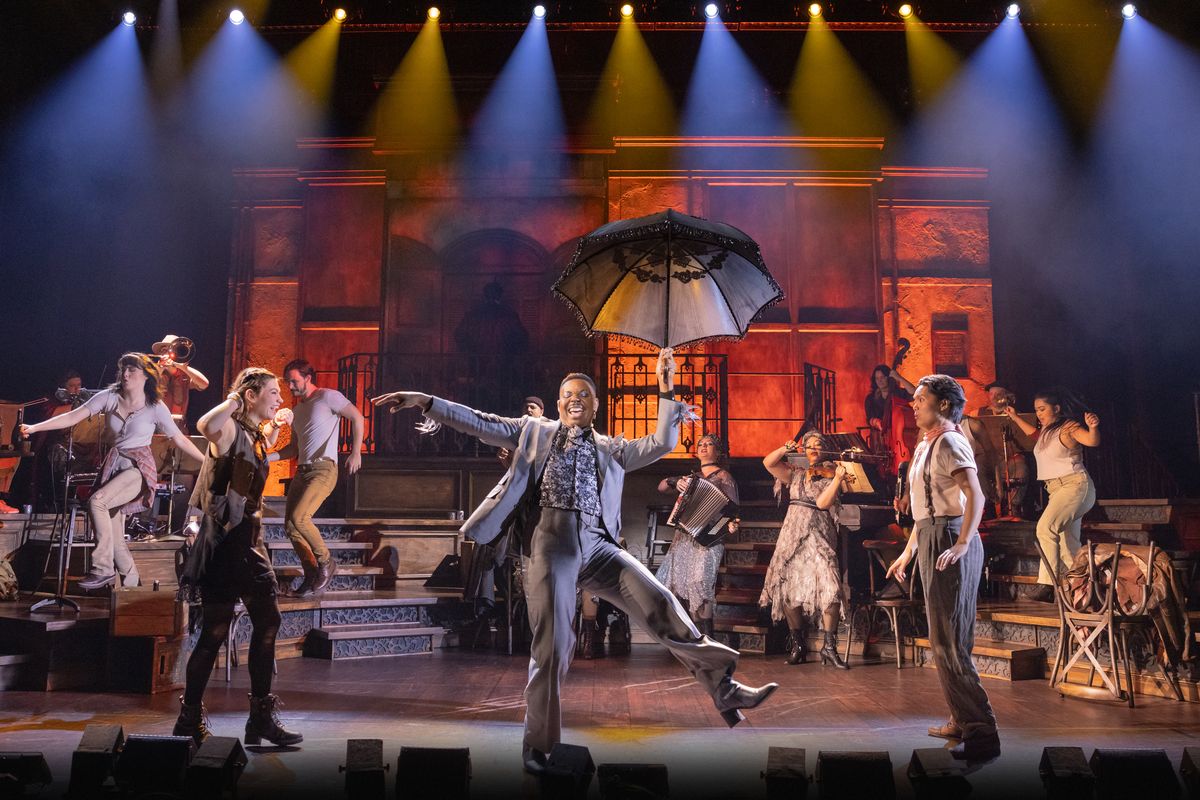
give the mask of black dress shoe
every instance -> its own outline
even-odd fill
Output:
[[[966,739],[950,750],[952,757],[959,760],[964,760],[969,764],[983,764],[996,760],[1001,754],[1000,740],[997,734],[990,734]]]
[[[524,769],[527,773],[538,776],[545,776],[547,765],[547,755],[538,750],[530,748],[523,753],[523,757]]]

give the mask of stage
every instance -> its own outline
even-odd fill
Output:
[[[735,729],[727,729],[701,689],[660,647],[635,643],[632,655],[575,661],[564,690],[564,740],[588,747],[596,763],[647,762],[667,764],[672,797],[764,797],[763,771],[770,746],[805,748],[810,777],[819,751],[868,750],[890,752],[898,796],[914,796],[906,772],[913,749],[946,746],[946,742],[926,736],[927,727],[946,721],[936,671],[853,657],[847,673],[813,663],[785,667],[782,656],[743,656],[737,677],[752,684],[773,680],[782,685],[773,697]],[[239,797],[341,797],[347,738],[382,738],[390,797],[400,746],[470,747],[473,796],[539,797],[539,780],[523,773],[519,759],[526,657],[449,648],[425,655],[355,661],[281,660],[275,689],[285,704],[282,715],[287,725],[304,733],[305,743],[293,751],[255,747],[239,784]],[[1002,758],[967,775],[977,797],[1042,796],[1037,763],[1045,746],[1081,746],[1089,759],[1094,748],[1162,748],[1177,768],[1184,747],[1200,745],[1200,717],[1194,704],[1139,694],[1138,707],[1062,699],[1042,680],[1013,681],[984,680],[998,718],[1003,745]],[[178,709],[175,692],[150,695],[60,692],[6,692],[0,716],[0,750],[43,751],[56,781],[42,796],[58,796],[66,786],[72,753],[86,724],[120,724],[129,733],[169,734]],[[240,736],[245,720],[248,679],[243,666],[228,685],[215,674],[205,697],[215,735]]]

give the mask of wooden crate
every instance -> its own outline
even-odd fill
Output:
[[[155,590],[149,587],[121,588],[112,592],[110,604],[110,635],[114,637],[145,637],[150,636],[177,637],[183,634],[187,624],[188,606],[176,600],[175,591]]]
[[[107,666],[108,686],[110,690],[147,693],[151,694],[181,689],[183,685],[181,666],[178,661],[188,655],[183,652],[184,637],[171,637],[155,636],[114,638],[109,639]]]

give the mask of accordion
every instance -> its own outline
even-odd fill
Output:
[[[686,490],[679,495],[666,524],[690,534],[700,546],[709,547],[719,542],[728,532],[729,523],[737,516],[738,508],[715,484],[699,476],[693,476]]]

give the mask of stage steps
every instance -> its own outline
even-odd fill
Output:
[[[449,627],[463,614],[460,594],[425,590],[424,583],[444,557],[460,552],[459,522],[448,518],[358,518],[313,519],[339,568],[328,590],[319,597],[279,599],[283,622],[277,642],[277,658],[306,657],[340,660],[427,653],[454,641]],[[265,544],[281,586],[297,582],[304,571],[279,518],[264,521]],[[248,647],[250,626],[244,623],[238,630],[238,650]]]

